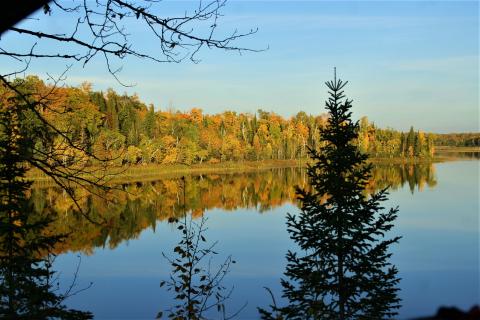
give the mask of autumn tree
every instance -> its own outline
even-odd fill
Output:
[[[0,43],[0,57],[11,69],[0,73],[0,84],[23,98],[21,102],[30,109],[31,117],[43,126],[45,131],[63,139],[64,144],[53,152],[42,153],[41,161],[33,161],[32,157],[24,159],[68,189],[72,187],[60,181],[65,180],[84,187],[90,182],[101,181],[99,176],[85,178],[85,168],[77,168],[73,171],[56,166],[59,158],[71,158],[72,154],[79,155],[86,159],[102,160],[92,152],[95,148],[91,143],[93,139],[89,134],[88,128],[80,128],[81,141],[71,138],[73,131],[58,129],[56,123],[46,117],[44,110],[63,114],[67,117],[71,115],[70,108],[71,100],[61,100],[61,108],[51,108],[51,98],[61,90],[56,90],[59,83],[64,80],[63,75],[53,80],[52,85],[41,93],[34,86],[25,92],[24,88],[28,80],[10,80],[27,72],[32,60],[49,60],[78,62],[85,65],[98,58],[104,59],[104,66],[109,73],[121,83],[118,77],[122,60],[128,57],[149,60],[155,63],[176,63],[189,59],[197,63],[199,52],[204,48],[238,52],[253,51],[257,50],[236,45],[236,41],[256,33],[254,29],[243,32],[235,30],[230,33],[218,30],[225,2],[214,0],[206,2],[200,1],[195,5],[187,4],[182,15],[166,15],[165,3],[147,0],[138,1],[104,0],[94,2],[77,0],[67,3],[56,1],[41,0],[43,1],[26,1],[21,7],[12,5],[1,14],[0,32],[2,36]],[[135,97],[121,96],[110,90],[105,95],[89,93],[91,102],[95,103],[104,114],[107,127],[113,131],[120,131],[128,145],[139,146],[142,130],[148,136],[152,135],[152,111],[146,116],[146,123],[142,123],[137,110],[143,107]],[[63,33],[53,32],[37,20],[52,19],[56,17],[64,18]],[[141,30],[143,36],[150,37],[151,42],[158,46],[154,49],[134,41],[135,31]],[[40,8],[43,12],[37,12],[38,19],[30,19],[20,24],[16,24]],[[75,163],[74,159],[65,163]]]
[[[75,198],[77,187],[93,192],[97,188],[106,189],[107,168],[111,169],[111,148],[123,142],[118,136],[119,131],[127,144],[127,159],[133,163],[141,162],[143,153],[138,147],[141,140],[141,130],[145,130],[148,135],[152,133],[150,123],[142,127],[138,111],[143,107],[135,97],[120,96],[108,91],[106,100],[102,94],[91,95],[86,86],[84,91],[58,87],[59,82],[64,80],[62,74],[48,86],[31,78],[22,79],[14,78],[25,73],[34,59],[45,59],[77,62],[86,65],[97,57],[103,58],[106,70],[121,83],[118,77],[119,63],[128,56],[157,62],[180,62],[186,59],[198,62],[197,55],[202,48],[206,48],[240,52],[253,50],[235,45],[235,41],[256,32],[255,30],[219,34],[217,27],[225,1],[200,2],[179,16],[161,16],[165,11],[160,7],[161,1],[136,1],[110,0],[65,2],[43,0],[39,1],[25,1],[20,5],[6,5],[0,18],[0,57],[11,70],[0,72],[0,92],[10,96],[0,106],[7,116],[0,117],[4,147],[0,147],[1,173],[8,176],[0,179],[0,190],[3,194],[0,211],[2,246],[4,239],[13,237],[17,244],[28,245],[28,234],[21,231],[31,218],[29,209],[19,205],[22,196],[30,184],[22,184],[26,168],[34,167],[51,178],[76,202],[78,211],[81,207]],[[12,268],[27,268],[33,273],[29,277],[39,281],[49,291],[48,280],[49,272],[39,268],[38,264],[47,263],[40,259],[9,260],[6,279],[8,300],[8,317],[15,318],[11,301],[25,303],[25,308],[35,308],[37,295],[34,290],[24,290],[22,282],[12,277]],[[27,148],[13,150],[9,149],[8,130],[17,130],[20,125],[27,129],[23,138],[31,142]],[[95,109],[75,110],[80,101],[85,107],[89,101],[98,103],[101,111],[106,113],[106,123],[110,132],[97,132],[99,124],[94,121]],[[133,40],[132,30],[138,30],[151,36],[147,41],[158,44],[156,48],[150,51]],[[50,19],[57,16],[66,17],[61,32],[44,29],[45,25],[37,20]],[[21,24],[16,24],[37,9],[43,9],[36,19],[30,19]],[[17,245],[13,250],[23,257],[23,251],[34,255],[39,253]],[[37,319],[59,316],[53,313],[44,315],[27,314],[26,318]],[[42,248],[49,248],[51,239],[41,238],[37,244]],[[60,306],[60,300],[53,296],[44,306]],[[10,114],[18,116],[17,122],[12,124]],[[22,295],[10,298],[15,290],[20,291]],[[101,158],[93,152],[103,150]],[[6,252],[12,253],[11,245]],[[91,126],[85,124],[89,119]]]
[[[399,237],[385,239],[385,233],[391,229],[397,216],[398,208],[383,211],[382,203],[387,200],[387,189],[367,196],[365,191],[372,171],[372,166],[366,163],[367,155],[361,153],[354,143],[358,136],[359,124],[351,119],[352,101],[345,98],[343,90],[347,82],[335,79],[326,83],[329,90],[329,97],[325,104],[330,116],[326,127],[320,130],[322,141],[326,144],[320,152],[310,147],[309,151],[313,164],[308,167],[308,173],[311,189],[298,189],[297,194],[301,204],[301,212],[297,215],[288,214],[287,225],[290,236],[302,251],[288,251],[287,256],[286,279],[282,279],[283,295],[288,301],[288,305],[284,307],[272,306],[272,312],[260,309],[263,319],[393,319],[399,306],[397,269],[389,261],[391,254],[389,248],[391,244],[398,242]]]
[[[106,93],[92,91],[90,86],[54,88],[33,75],[21,80],[15,81],[15,86],[26,94],[42,91],[51,92],[48,99],[53,103],[47,103],[40,113],[29,112],[28,122],[39,133],[49,133],[54,143],[49,147],[57,151],[54,158],[67,164],[81,163],[98,165],[100,159],[112,159],[114,164],[128,163],[187,164],[228,161],[286,159],[306,159],[306,146],[321,150],[324,143],[320,141],[319,129],[325,126],[327,116],[323,115],[315,116],[300,112],[296,117],[288,118],[281,117],[273,112],[259,111],[260,118],[248,113],[237,113],[228,111],[213,115],[203,114],[200,109],[193,109],[188,112],[155,110],[152,105],[148,106],[135,95],[120,95],[110,88]],[[359,134],[355,142],[361,150],[373,157],[422,157],[429,160],[433,154],[433,139],[431,135],[420,131],[411,133],[413,145],[409,144],[403,133],[395,130],[378,128],[365,117],[360,120]],[[54,128],[46,128],[46,124],[39,119],[39,115],[50,124],[55,124]],[[42,143],[42,151],[48,149],[47,144]],[[46,153],[51,158],[42,160],[51,160],[53,154]],[[97,161],[89,155],[97,155]],[[142,153],[140,157],[130,155]],[[55,128],[59,129],[61,134],[55,132]]]
[[[26,193],[31,183],[25,180],[26,165],[23,156],[31,147],[32,141],[25,133],[27,129],[23,126],[25,113],[20,106],[7,100],[15,100],[15,96],[10,92],[1,91],[0,104],[0,256],[0,318],[5,319],[91,319],[92,315],[88,312],[83,312],[70,309],[65,306],[64,301],[72,292],[60,294],[54,280],[54,273],[51,269],[53,256],[52,251],[53,247],[63,236],[58,234],[50,235],[46,230],[52,219],[30,215],[34,208],[27,202]]]

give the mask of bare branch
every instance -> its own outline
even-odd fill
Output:
[[[195,63],[201,61],[196,57],[202,48],[217,49],[228,51],[243,52],[258,52],[266,49],[255,49],[235,45],[236,41],[256,33],[258,29],[252,29],[245,32],[240,32],[235,29],[229,34],[219,35],[218,29],[222,10],[227,2],[223,0],[213,0],[206,2],[199,1],[196,9],[190,12],[186,10],[182,16],[161,16],[156,13],[162,11],[161,2],[148,0],[139,1],[117,0],[98,0],[94,2],[85,0],[75,0],[68,6],[55,0],[45,13],[50,15],[61,14],[68,18],[72,23],[70,27],[71,32],[59,34],[29,27],[10,26],[8,30],[28,39],[34,39],[35,43],[29,52],[19,51],[15,48],[0,48],[0,55],[14,58],[53,59],[70,60],[80,62],[84,65],[88,64],[93,58],[99,54],[104,57],[107,70],[120,84],[124,85],[117,76],[121,68],[111,66],[129,56],[144,59],[159,63],[178,63],[188,59]],[[146,41],[157,43],[157,49],[148,50],[133,42],[135,35],[130,34],[133,25],[139,25],[145,32],[141,35],[150,38]],[[63,46],[62,52],[54,51],[57,46],[45,46],[40,49],[33,50],[38,41],[57,43]],[[65,29],[70,29],[66,24]]]

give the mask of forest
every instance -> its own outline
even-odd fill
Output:
[[[436,134],[434,138],[435,145],[440,146],[466,147],[476,147],[480,146],[480,133],[449,133],[447,134]]]
[[[204,114],[200,108],[193,108],[187,112],[159,109],[143,103],[137,95],[119,94],[110,88],[105,92],[91,90],[93,85],[85,83],[77,87],[68,86],[54,88],[35,76],[29,76],[20,83],[25,94],[48,92],[48,108],[44,108],[42,116],[57,126],[60,131],[66,133],[68,139],[88,152],[94,154],[99,158],[114,159],[115,164],[176,164],[217,163],[229,161],[244,161],[302,159],[307,159],[308,148],[321,149],[319,130],[327,124],[328,114],[308,115],[302,111],[287,119],[274,113],[261,110],[254,114],[226,111],[216,114]],[[434,151],[434,135],[415,130],[412,126],[408,132],[402,132],[391,129],[381,129],[364,117],[359,122],[359,134],[356,142],[362,151],[373,157],[382,158],[404,157],[409,158],[432,158]],[[60,136],[53,144],[59,149],[63,150],[62,160],[67,167],[82,158],[78,151],[65,142],[65,136]],[[35,130],[35,116],[31,117],[26,113],[25,118],[27,130]],[[89,157],[84,157],[88,165],[96,160]],[[37,142],[36,149],[41,150],[46,147]]]

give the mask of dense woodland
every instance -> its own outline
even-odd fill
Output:
[[[476,147],[480,146],[480,133],[449,133],[447,134],[436,134],[434,137],[434,141],[435,145],[440,146],[444,146],[467,147]]]
[[[137,95],[121,95],[110,89],[105,92],[93,91],[88,83],[78,87],[62,87],[54,89],[35,76],[28,76],[23,85],[25,92],[49,92],[49,108],[45,109],[43,116],[53,123],[79,145],[100,158],[104,157],[113,158],[119,164],[172,164],[215,163],[227,161],[240,161],[276,159],[302,159],[307,157],[308,147],[321,148],[319,133],[318,129],[326,124],[327,115],[310,116],[303,112],[299,112],[293,117],[286,119],[274,113],[260,110],[255,114],[227,111],[213,115],[203,114],[201,109],[195,107],[188,112],[155,109],[153,105],[145,105]],[[409,132],[404,133],[390,129],[379,129],[365,117],[360,120],[360,131],[357,143],[363,151],[375,157],[421,157],[430,158],[433,154],[433,136],[410,128]],[[64,153],[63,160],[66,164],[79,158],[78,152],[73,149]],[[68,145],[61,139],[54,143],[62,149],[68,149]],[[26,127],[35,128],[33,119]],[[36,149],[41,150],[42,146],[37,145]]]

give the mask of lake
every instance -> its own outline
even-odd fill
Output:
[[[31,194],[36,212],[56,212],[60,217],[52,227],[58,232],[72,232],[67,241],[56,247],[55,269],[59,271],[61,283],[67,286],[71,281],[78,265],[77,289],[82,289],[93,283],[91,287],[68,299],[68,306],[93,312],[96,319],[153,319],[157,313],[171,305],[172,295],[159,286],[160,281],[167,279],[171,269],[162,253],[172,256],[173,250],[180,238],[179,232],[169,219],[182,216],[185,211],[197,219],[203,215],[208,218],[205,236],[208,242],[218,241],[215,250],[219,253],[212,262],[219,264],[230,254],[236,261],[223,283],[235,287],[226,309],[233,312],[247,303],[237,319],[258,319],[257,307],[267,307],[272,301],[264,287],[270,288],[280,302],[281,288],[279,282],[285,267],[285,252],[294,247],[285,229],[285,214],[298,212],[295,197],[295,185],[306,186],[305,169],[285,168],[240,174],[203,175],[187,176],[184,182],[179,178],[124,185],[108,199],[86,196],[81,201],[81,205],[89,209],[92,219],[103,219],[100,225],[90,224],[77,213],[72,212],[73,205],[66,195],[54,188],[37,188]],[[480,301],[479,284],[479,160],[460,160],[428,165],[376,165],[368,191],[373,191],[391,185],[391,191],[387,206],[399,206],[400,210],[396,226],[389,236],[402,235],[400,243],[392,247],[392,262],[399,268],[402,305],[399,318],[404,319],[434,314],[439,306],[446,305],[467,309]]]

